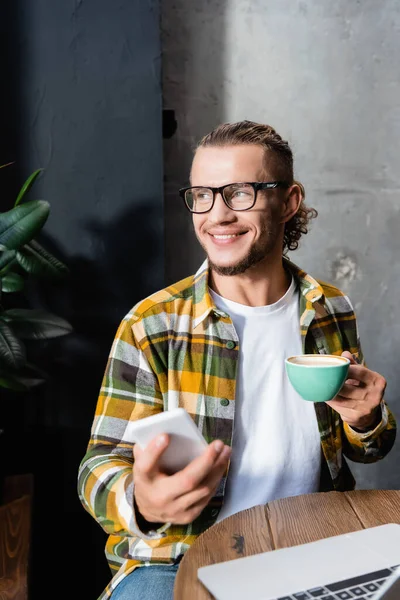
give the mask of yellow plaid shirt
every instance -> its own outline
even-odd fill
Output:
[[[128,422],[179,406],[187,410],[208,442],[221,438],[225,444],[232,445],[239,341],[230,317],[216,308],[208,291],[208,266],[206,261],[195,275],[154,294],[136,305],[121,322],[111,349],[98,400],[87,452],[80,465],[78,491],[82,504],[109,535],[106,545],[106,555],[113,577],[98,600],[105,600],[125,576],[138,566],[157,563],[170,564],[178,560],[200,533],[215,522],[222,505],[227,474],[223,479],[216,495],[193,523],[184,526],[176,525],[162,527],[156,531],[141,532],[133,508],[133,445],[125,436]],[[349,299],[335,287],[317,281],[284,258],[285,265],[295,278],[300,290],[300,329],[304,353],[340,354],[348,349],[359,362],[363,363],[355,316]],[[314,404],[320,433],[323,461],[321,489],[345,490],[354,488],[354,481],[344,457],[359,462],[373,462],[383,458],[394,444],[396,427],[394,418],[383,400],[381,406],[382,420],[372,432],[360,433],[353,430],[325,403]]]

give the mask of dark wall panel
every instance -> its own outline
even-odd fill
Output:
[[[5,100],[13,121],[3,120],[2,157],[6,158],[8,147],[16,164],[7,184],[11,189],[34,169],[45,168],[30,197],[49,200],[52,211],[40,241],[67,263],[71,271],[69,279],[58,286],[30,284],[30,302],[66,317],[74,327],[74,334],[36,349],[31,356],[52,374],[47,386],[8,402],[6,430],[8,469],[35,472],[32,598],[40,598],[49,571],[60,577],[57,598],[96,598],[110,577],[104,554],[105,534],[80,505],[76,490],[77,469],[87,445],[97,396],[108,353],[120,319],[139,300],[163,286],[162,114],[161,107],[159,12],[158,1],[76,0],[66,2],[15,0],[4,29],[14,33],[2,42],[7,44],[7,73],[14,75]],[[76,588],[79,570],[83,572],[84,587]],[[5,201],[3,196],[1,210],[12,206]],[[4,133],[11,143],[4,143]]]

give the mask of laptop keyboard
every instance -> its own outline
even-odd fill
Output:
[[[291,595],[278,598],[277,600],[310,600],[314,599],[321,600],[351,600],[356,599],[360,600],[373,599],[380,587],[399,565],[392,567],[334,583],[328,584],[321,587],[298,592]]]

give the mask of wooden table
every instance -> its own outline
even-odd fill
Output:
[[[258,506],[238,513],[216,524],[200,535],[185,555],[178,570],[174,591],[174,600],[209,600],[213,598],[197,579],[197,571],[199,567],[285,547],[292,546],[391,522],[400,523],[400,491],[390,490],[359,490],[350,492],[331,492],[310,494],[274,501],[264,506]]]

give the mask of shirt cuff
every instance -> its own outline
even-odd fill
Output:
[[[344,429],[346,436],[350,443],[354,440],[356,442],[367,442],[377,438],[387,427],[388,421],[388,410],[383,399],[380,404],[381,414],[381,419],[379,423],[373,429],[362,432],[357,431],[345,422],[343,424]]]
[[[165,537],[166,534],[164,533],[171,525],[171,523],[153,523],[147,522],[141,514],[137,505],[134,495],[133,496],[133,517],[136,524],[136,530],[140,531],[140,537],[143,539],[159,539]]]

